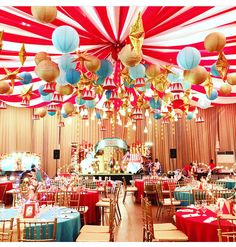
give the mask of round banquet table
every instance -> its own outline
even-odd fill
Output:
[[[83,206],[88,206],[88,211],[86,214],[86,220],[87,224],[96,224],[97,222],[96,208],[96,204],[99,200],[99,194],[97,190],[88,190],[84,192],[83,192],[80,197],[80,205]]]
[[[135,179],[134,184],[136,188],[137,186],[138,192],[137,190],[137,195],[136,202],[141,203],[141,196],[144,196],[144,180],[142,179]],[[163,184],[162,190],[166,190],[167,192],[168,188],[168,184],[167,181],[164,181]]]
[[[40,212],[36,220],[44,220],[42,221],[48,220],[52,220],[56,217],[58,220],[57,224],[56,237],[56,241],[59,242],[74,242],[79,234],[81,226],[80,218],[80,214],[77,212],[65,207],[45,207],[47,208],[40,209]],[[3,219],[18,218],[22,216],[17,209],[11,208],[7,209],[1,210],[0,219]],[[16,232],[16,225],[14,222],[13,240],[17,240],[17,236],[15,236]]]
[[[226,186],[225,187],[229,189],[232,189],[236,187],[236,180],[234,179],[219,179],[221,180],[216,180],[220,182],[225,182],[226,184]]]
[[[187,200],[189,199],[190,203],[190,204],[194,204],[194,200],[193,195],[191,192],[189,195],[189,191],[193,190],[192,189],[191,187],[176,187],[174,192],[174,196],[176,200],[178,200],[182,201],[181,204],[181,206],[188,206],[188,204]],[[190,198],[188,198],[189,196]]]
[[[190,242],[218,242],[218,238],[217,231],[218,225],[216,217],[217,217],[216,213],[212,212],[211,210],[207,210],[206,212],[206,216],[203,216],[201,212],[200,211],[199,216],[191,216],[191,214],[196,214],[196,209],[192,208],[193,212],[182,212],[182,210],[176,212],[176,227],[180,230],[184,232],[188,237]],[[214,217],[214,221],[208,223],[203,221],[209,219],[209,217]],[[231,224],[226,221],[223,222],[223,228]],[[188,215],[189,217],[184,218],[184,215]],[[190,209],[189,207],[188,210]]]
[[[4,200],[5,205],[10,205],[12,204],[12,200],[13,200],[12,194],[9,194],[5,193]],[[10,181],[3,181],[5,182],[0,182],[0,185],[6,185],[6,193],[9,189],[10,191],[13,187],[13,183]]]

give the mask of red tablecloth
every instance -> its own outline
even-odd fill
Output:
[[[136,202],[141,203],[141,196],[144,196],[144,180],[142,179],[136,179],[134,185],[135,183],[135,188],[136,186],[138,190],[137,195]],[[164,181],[162,184],[162,190],[168,190],[168,186],[167,181]]]
[[[13,200],[12,194],[6,194],[5,192],[4,201],[5,205],[9,205],[12,204],[12,200]],[[13,187],[13,183],[10,181],[6,181],[4,182],[0,182],[1,185],[6,185],[7,187],[6,186],[6,191],[11,190]]]
[[[87,224],[96,224],[97,222],[96,208],[96,204],[99,200],[99,195],[98,191],[94,190],[90,190],[92,191],[88,191],[85,193],[81,194],[80,199],[80,205],[83,206],[88,206],[88,211],[86,215],[86,220]]]
[[[71,177],[71,173],[60,173],[59,176],[61,177],[70,178]]]
[[[214,221],[210,223],[205,223],[204,220],[205,220],[209,217],[217,217],[215,213],[209,210],[207,210],[206,215],[208,216],[202,216],[202,214],[200,213],[201,216],[193,217],[186,217],[188,218],[181,217],[185,214],[192,214],[196,213],[196,209],[193,209],[193,213],[187,212],[176,212],[176,224],[177,228],[185,233],[188,237],[190,242],[218,242],[218,238],[217,231],[218,225],[217,220]],[[224,222],[223,227],[227,225],[228,227],[230,223],[226,222]]]

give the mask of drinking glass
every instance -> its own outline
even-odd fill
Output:
[[[5,208],[5,204],[4,203],[0,203],[0,211],[3,211]]]
[[[204,200],[203,199],[201,209],[203,213],[203,216],[206,216],[206,214],[205,214],[207,210],[207,202]]]
[[[200,206],[201,206],[199,201],[195,201],[194,206],[195,204],[196,211],[197,209],[196,213],[199,214],[199,212]]]

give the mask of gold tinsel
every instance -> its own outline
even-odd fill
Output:
[[[205,89],[207,96],[210,97],[213,87],[213,84],[212,79],[209,73],[208,76],[206,80],[203,85]]]

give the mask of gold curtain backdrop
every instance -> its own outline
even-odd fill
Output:
[[[131,126],[128,128],[117,125],[113,126],[109,119],[103,120],[100,126],[97,120],[83,120],[77,116],[75,117],[63,119],[65,123],[65,127],[60,128],[57,126],[59,119],[55,116],[47,116],[39,120],[32,120],[33,109],[8,107],[8,110],[0,110],[0,136],[1,140],[0,153],[23,152],[34,152],[41,156],[42,162],[42,167],[48,174],[51,177],[56,174],[56,162],[53,158],[53,149],[60,149],[61,153],[61,157],[58,163],[58,167],[65,167],[71,163],[71,153],[70,148],[72,142],[81,143],[85,141],[89,143],[96,144],[99,140],[109,137],[116,137],[124,139],[128,145],[137,142],[142,143],[149,142],[153,142],[153,159],[158,157],[166,172],[170,169],[181,168],[183,165],[192,161],[196,161],[208,163],[211,158],[216,159],[216,142],[219,138],[219,151],[236,151],[236,104],[231,105],[217,106],[204,110],[200,110],[198,115],[204,117],[205,123],[195,123],[195,120],[188,121],[184,117],[177,122],[173,122],[169,124],[163,124],[161,120],[154,120],[151,115],[146,120],[138,121],[136,125],[136,132]],[[176,148],[177,152],[177,159],[169,159],[170,148]],[[149,133],[143,133],[146,125]],[[106,130],[101,131],[101,126],[104,126]]]

